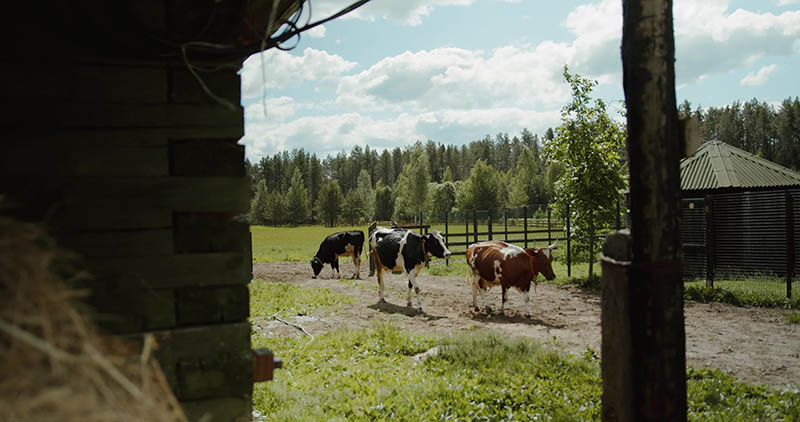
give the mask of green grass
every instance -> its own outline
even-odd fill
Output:
[[[306,316],[315,310],[338,306],[345,303],[349,304],[353,302],[352,298],[346,296],[333,293],[328,288],[304,288],[284,282],[272,282],[259,279],[255,279],[249,284],[250,294],[250,309],[251,317],[271,317],[275,315],[282,317],[301,314]]]
[[[756,278],[744,280],[719,280],[714,282],[714,287],[707,287],[704,281],[685,282],[685,298],[705,303],[714,302],[727,303],[738,306],[776,307],[791,309],[800,309],[800,297],[794,294],[792,299],[786,299],[785,283],[779,282],[771,282]]]
[[[310,261],[317,251],[325,237],[333,233],[348,230],[361,230],[366,234],[367,228],[358,226],[329,227],[317,226],[281,227],[251,226],[253,256],[254,262],[261,263],[290,261],[297,262]]]
[[[789,323],[798,324],[800,324],[800,311],[794,311],[792,312],[787,312],[786,316]]]
[[[268,421],[497,420],[587,421],[600,419],[601,377],[596,354],[589,350],[581,358],[561,354],[548,346],[528,339],[513,339],[493,332],[479,332],[440,337],[413,334],[385,324],[362,330],[341,330],[319,335],[312,343],[303,338],[276,337],[272,338],[254,337],[254,347],[268,347],[283,359],[283,369],[277,371],[274,382],[256,384],[253,396],[255,409]],[[797,390],[781,391],[765,386],[753,386],[737,382],[734,378],[716,370],[692,370],[687,371],[688,387],[689,421],[734,421],[773,420],[797,421],[800,416],[800,394]],[[411,357],[434,347],[439,346],[439,354],[415,365]]]

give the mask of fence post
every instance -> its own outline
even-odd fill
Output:
[[[616,230],[620,230],[621,228],[621,220],[620,213],[621,209],[619,200],[617,200],[616,203]]]
[[[473,210],[473,215],[474,243],[478,243],[478,229],[477,214],[477,210]]]
[[[526,206],[524,207],[523,208],[523,213],[524,229],[523,227],[524,235],[524,246],[527,250],[528,246],[528,207]]]
[[[448,215],[449,217],[449,211],[445,212],[445,222],[444,220],[445,226],[445,244],[449,243],[449,229],[448,224],[449,226],[449,220]],[[446,259],[446,266],[449,266],[449,255]]]
[[[568,203],[566,206],[566,227],[567,231],[566,235],[567,249],[567,261],[568,277],[571,277],[571,242],[570,219],[570,208]]]
[[[547,227],[548,245],[552,245],[551,226],[551,209],[548,205],[547,210]]]
[[[465,229],[465,242],[467,243],[466,247],[468,247],[470,242],[469,241],[469,215],[468,210],[464,209]]]
[[[715,269],[715,259],[714,259],[716,248],[714,232],[713,201],[713,195],[705,195],[705,217],[706,235],[705,244],[706,266],[706,287],[714,287]]]
[[[507,214],[507,210],[505,209],[503,210],[504,228],[504,239],[507,243],[508,239],[508,229]]]
[[[493,236],[492,219],[492,212],[493,211],[489,210],[488,215],[488,240],[493,240]]]
[[[792,291],[792,283],[795,270],[795,260],[796,256],[795,243],[794,215],[793,199],[789,190],[786,189],[785,196],[787,243],[786,268],[786,293],[787,299],[791,299]]]

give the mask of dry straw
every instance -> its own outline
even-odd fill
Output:
[[[18,422],[33,421],[85,422],[98,421],[186,421],[185,417],[168,386],[152,352],[155,346],[152,336],[146,337],[141,346],[122,339],[100,334],[81,311],[80,292],[68,287],[53,271],[58,252],[49,240],[37,226],[0,217],[0,421]]]

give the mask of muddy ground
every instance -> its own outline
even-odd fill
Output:
[[[601,353],[600,294],[567,287],[541,283],[531,297],[532,318],[525,319],[523,296],[516,290],[510,290],[504,315],[473,312],[471,290],[464,277],[430,276],[423,270],[419,277],[424,312],[406,306],[407,279],[402,274],[385,276],[387,303],[378,304],[377,277],[367,277],[368,271],[363,264],[361,279],[344,282],[331,279],[330,266],[324,268],[320,278],[313,279],[309,263],[285,263],[254,264],[254,277],[272,281],[283,281],[306,287],[325,287],[352,298],[354,302],[332,311],[294,319],[312,334],[338,329],[368,327],[375,322],[391,321],[391,325],[412,331],[430,333],[451,333],[479,328],[488,328],[515,336],[523,336],[553,342],[567,352],[580,355],[589,347]],[[788,323],[782,310],[738,307],[724,304],[705,304],[688,301],[685,306],[687,363],[695,368],[708,367],[720,369],[747,383],[771,385],[775,387],[800,386],[800,325]],[[299,330],[275,321],[256,321],[257,328],[271,335],[303,335]],[[500,304],[500,287],[494,287],[488,294],[489,303],[496,312]],[[340,261],[341,275],[348,278],[355,270],[353,263]]]

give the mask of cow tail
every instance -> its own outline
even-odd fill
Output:
[[[471,269],[468,264],[466,274],[466,282],[467,286],[470,286],[471,284]]]

